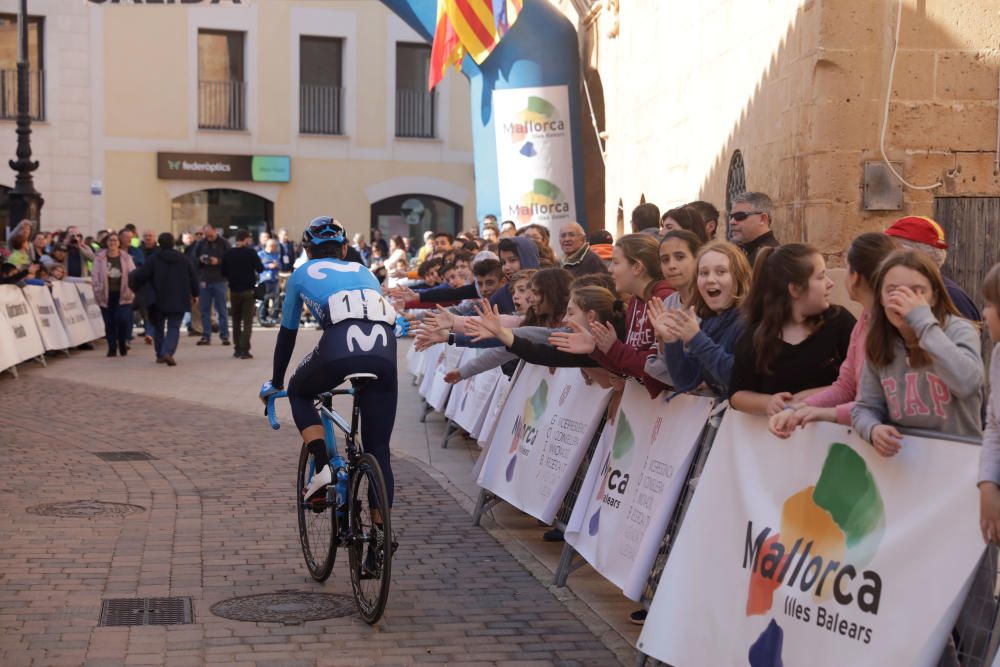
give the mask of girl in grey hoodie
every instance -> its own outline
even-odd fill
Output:
[[[899,250],[886,257],[876,276],[870,329],[865,342],[865,367],[862,373],[859,397],[852,410],[853,425],[860,435],[871,443],[879,454],[890,458],[900,451],[902,435],[896,426],[935,431],[945,435],[980,437],[982,392],[984,376],[978,330],[970,321],[963,319],[949,297],[936,264],[920,251]],[[991,547],[981,559],[955,628],[939,660],[938,666],[957,667],[959,650],[968,657],[964,665],[981,665],[974,656],[985,655],[996,604],[993,597],[997,551]]]

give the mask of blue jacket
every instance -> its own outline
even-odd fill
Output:
[[[687,392],[696,388],[704,381],[718,396],[727,396],[734,360],[734,349],[745,328],[745,322],[738,308],[734,307],[719,315],[701,321],[701,329],[688,344],[686,352],[682,342],[668,343],[663,346],[663,352],[676,392]]]
[[[278,253],[271,253],[261,250],[258,255],[264,267],[264,271],[260,273],[259,282],[264,283],[273,282],[278,280],[278,273],[281,268],[282,262],[282,256]],[[269,269],[268,264],[272,262],[277,263],[278,269]]]

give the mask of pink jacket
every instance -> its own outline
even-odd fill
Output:
[[[108,304],[108,264],[107,251],[103,250],[96,255],[94,262],[91,276],[94,290],[95,300],[100,307],[106,308]],[[120,254],[122,276],[119,304],[132,304],[135,295],[128,285],[128,275],[136,268],[133,260],[129,253],[123,250]]]
[[[860,381],[865,359],[864,345],[870,322],[868,311],[862,313],[851,332],[848,349],[839,371],[838,377],[834,383],[825,389],[806,398],[803,402],[808,405],[816,407],[836,407],[836,423],[851,426],[851,410],[860,389]]]

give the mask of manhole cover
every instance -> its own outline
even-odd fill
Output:
[[[99,626],[173,625],[194,623],[191,597],[168,597],[166,598],[123,598],[102,600]]]
[[[113,462],[130,461],[145,461],[154,460],[157,458],[144,451],[113,451],[111,452],[94,452],[95,455],[105,461]]]
[[[263,594],[233,598],[219,602],[211,607],[212,614],[232,620],[282,623],[288,625],[294,625],[309,621],[349,616],[355,612],[355,605],[351,596],[293,591],[280,591],[275,593]]]
[[[71,518],[87,518],[107,516],[124,516],[144,512],[146,508],[136,505],[107,502],[95,500],[76,500],[38,505],[26,508],[27,513],[44,516]]]

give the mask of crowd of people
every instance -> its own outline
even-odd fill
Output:
[[[422,282],[395,286],[388,291],[413,322],[418,350],[439,343],[488,349],[445,375],[454,383],[499,365],[509,376],[519,360],[546,366],[577,367],[604,386],[621,386],[622,378],[634,378],[654,397],[680,392],[708,393],[727,400],[733,409],[767,417],[770,431],[782,439],[809,422],[827,421],[850,425],[884,458],[900,452],[905,428],[983,438],[980,479],[982,537],[988,542],[1000,540],[1000,392],[995,391],[983,411],[986,381],[979,328],[1000,342],[1000,266],[986,277],[982,314],[968,293],[941,273],[948,247],[941,227],[929,218],[907,215],[882,232],[864,233],[852,240],[846,254],[846,290],[862,314],[857,320],[847,307],[830,302],[833,288],[822,253],[806,243],[780,243],[771,230],[773,203],[765,193],[749,192],[736,196],[726,216],[729,240],[716,240],[722,231],[718,210],[704,202],[694,202],[662,213],[652,204],[642,204],[631,213],[631,232],[612,242],[607,236],[586,238],[577,223],[567,223],[558,230],[562,260],[555,260],[545,228],[486,221],[482,238],[456,240],[441,234],[429,240],[416,273]],[[981,601],[991,599],[995,570],[984,557],[969,599],[979,594],[978,609],[966,605],[961,618],[975,626],[969,615],[988,614]],[[991,386],[1000,386],[1000,355],[993,355],[989,376]],[[549,541],[563,538],[555,528],[543,536]],[[641,624],[646,612],[638,611],[632,620]],[[963,637],[967,644],[983,637]]]
[[[264,323],[274,323],[279,309],[279,283],[293,271],[297,248],[282,228],[274,239],[262,232],[256,248],[248,231],[239,230],[230,242],[211,224],[176,238],[170,233],[157,234],[147,229],[140,236],[132,223],[119,230],[103,230],[95,236],[83,236],[76,226],[47,233],[26,219],[11,231],[6,246],[1,247],[0,284],[49,284],[67,277],[90,278],[104,321],[108,357],[127,356],[139,325],[144,342],[152,347],[157,362],[173,367],[182,326],[203,345],[211,344],[212,332],[218,332],[221,345],[234,347],[234,358],[251,359],[250,338],[254,316]],[[229,336],[229,318],[232,317],[233,337]]]

